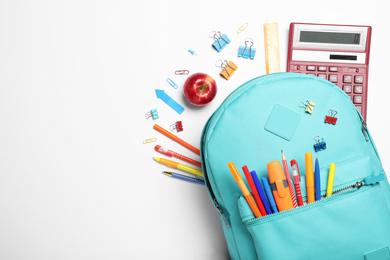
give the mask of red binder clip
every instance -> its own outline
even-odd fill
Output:
[[[335,125],[337,120],[337,118],[335,117],[337,113],[337,111],[330,109],[329,110],[329,116],[326,116],[325,119],[325,123],[331,124]]]
[[[175,124],[171,125],[171,130],[172,132],[175,128],[176,129],[178,133],[179,132],[183,131],[182,121],[177,121]]]

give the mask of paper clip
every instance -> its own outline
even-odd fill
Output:
[[[151,139],[147,139],[143,140],[143,144],[151,143],[157,141],[157,138],[149,138]]]
[[[330,109],[329,110],[329,116],[326,116],[325,119],[325,123],[331,124],[335,125],[337,120],[337,118],[335,117],[337,113],[337,111]]]
[[[145,114],[145,118],[148,119],[151,117],[154,119],[152,120],[156,119],[160,118],[159,117],[157,110],[158,109],[151,109],[150,111]]]
[[[175,75],[188,75],[189,73],[189,71],[187,70],[176,70],[175,73]]]
[[[172,131],[176,129],[178,133],[179,132],[183,131],[182,121],[177,121],[176,123],[170,126],[171,130]]]
[[[229,80],[232,75],[236,70],[238,67],[231,61],[228,62],[227,60],[223,61],[221,59],[216,62],[216,66],[221,68],[222,70],[220,73],[220,75],[224,77],[225,79]]]
[[[299,107],[304,108],[305,108],[305,112],[306,112],[310,114],[312,114],[314,108],[316,104],[314,102],[310,101],[307,100],[306,103],[305,103],[301,101],[299,105]]]
[[[222,34],[222,36],[220,31],[214,31],[210,33],[209,37],[215,40],[213,44],[211,45],[219,52],[228,44],[231,42],[229,38],[228,38],[226,34]]]
[[[178,85],[169,78],[167,78],[166,81],[175,89],[179,88],[178,87]]]
[[[238,52],[238,57],[249,58],[253,60],[256,52],[256,49],[251,47],[254,45],[253,39],[249,38],[245,40],[245,46],[240,46]]]
[[[316,142],[316,144],[314,144],[314,145],[315,152],[322,151],[320,150],[325,150],[327,148],[324,139],[319,137],[320,136],[316,136],[313,138]]]
[[[237,33],[240,34],[246,27],[247,29],[248,23],[247,21],[246,23],[245,23],[240,27],[238,28]]]

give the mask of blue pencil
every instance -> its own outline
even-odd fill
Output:
[[[320,176],[320,170],[318,158],[316,158],[315,165],[315,200],[317,201],[321,199],[321,193]]]
[[[267,199],[257,175],[255,171],[250,171],[251,175],[254,182],[257,190],[259,194],[260,198],[263,203],[265,209],[267,213],[268,214],[272,214],[272,212],[268,202]]]
[[[273,213],[277,213],[278,211],[276,204],[276,203],[272,194],[271,188],[270,187],[268,183],[268,180],[264,177],[265,178],[261,178],[261,180],[262,182],[266,193],[271,207],[273,212]]]

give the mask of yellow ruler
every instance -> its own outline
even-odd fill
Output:
[[[279,45],[278,28],[278,24],[276,23],[264,23],[264,40],[265,50],[266,70],[266,74],[280,72],[280,62]]]

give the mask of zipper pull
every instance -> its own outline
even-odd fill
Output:
[[[230,228],[230,227],[226,219],[224,218],[222,209],[219,205],[215,197],[214,199],[214,204],[217,211],[217,212],[222,219],[228,229]]]
[[[385,178],[384,173],[382,173],[378,175],[365,178],[364,181],[366,185],[372,185],[379,182],[384,180]]]
[[[361,119],[362,127],[362,131],[364,135],[367,142],[369,141],[367,134],[367,125],[365,121],[363,120],[365,119]]]
[[[366,184],[363,184],[363,181],[358,181],[360,182],[357,182],[351,187],[359,189]]]

